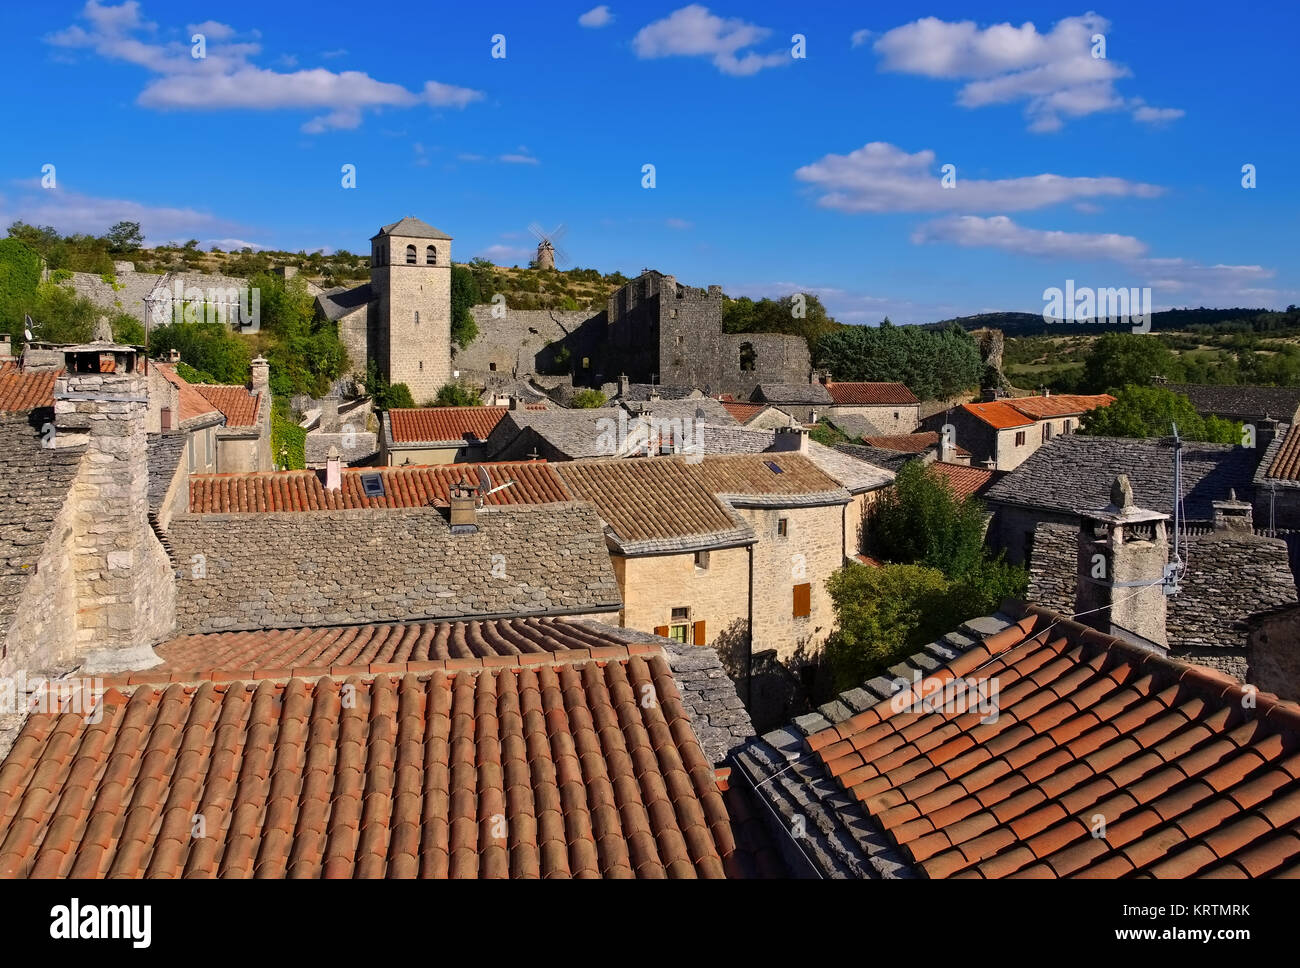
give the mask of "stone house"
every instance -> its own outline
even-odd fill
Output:
[[[778,408],[803,424],[814,424],[831,410],[834,402],[827,388],[821,382],[769,383],[760,384],[753,390],[752,402],[764,403]]]
[[[1256,431],[1256,448],[1262,455],[1253,477],[1255,510],[1254,518],[1262,526],[1272,531],[1300,529],[1300,433],[1294,432],[1300,413],[1291,414],[1289,423],[1274,424],[1270,421],[1262,421]]]
[[[1007,398],[979,403],[966,403],[926,418],[922,423],[926,430],[947,435],[953,444],[970,452],[973,463],[999,470],[1013,470],[1040,447],[1056,437],[1076,433],[1084,414],[1097,407],[1109,405],[1115,399],[1105,394]]]
[[[372,403],[368,398],[351,402],[345,409],[339,396],[330,395],[323,398],[313,427],[309,421],[303,420],[309,426],[304,445],[305,467],[312,470],[325,469],[332,448],[338,453],[344,466],[373,465],[380,457],[379,434],[368,429],[372,416]]]
[[[819,413],[837,424],[847,419],[858,418],[874,435],[900,435],[913,433],[919,425],[918,409],[920,401],[903,383],[837,382],[824,377],[821,381],[831,396],[832,404]],[[854,436],[866,436],[860,429]]]
[[[499,406],[465,406],[390,410],[381,414],[380,462],[388,466],[469,462],[482,460],[487,452],[487,441],[510,408]]]
[[[1228,420],[1257,426],[1264,421],[1287,421],[1300,405],[1300,388],[1228,385],[1178,384],[1162,384],[1169,390],[1187,397],[1200,416],[1218,416]]]

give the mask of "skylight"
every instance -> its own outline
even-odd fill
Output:
[[[361,480],[365,496],[369,498],[377,498],[385,496],[385,490],[382,475],[375,473],[361,474]]]

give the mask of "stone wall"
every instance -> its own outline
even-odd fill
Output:
[[[184,631],[292,627],[513,614],[599,612],[605,604],[617,608],[621,601],[598,518],[590,505],[541,505],[480,510],[477,533],[452,535],[445,514],[436,508],[351,510],[247,515],[188,515],[174,518],[169,536],[185,576],[180,580],[177,605],[179,627]]]
[[[347,352],[350,365],[350,372],[359,380],[363,381],[366,375],[370,350],[369,337],[371,326],[370,316],[375,311],[369,303],[337,319],[337,331],[339,339]]]
[[[1032,556],[1029,569],[1028,602],[1071,615],[1075,611],[1076,593],[1076,569],[1079,529],[1077,525],[1043,522],[1034,531]]]
[[[37,561],[18,599],[13,619],[3,640],[3,649],[0,658],[0,676],[9,677],[21,670],[27,672],[49,671],[69,666],[75,662],[76,644],[79,640],[77,576],[74,567],[76,550],[75,527],[78,512],[74,501],[67,500],[57,515]]]
[[[919,425],[918,414],[918,405],[895,405],[873,406],[837,405],[823,408],[823,413],[833,420],[838,416],[861,416],[870,422],[881,436],[910,434],[916,431]]]
[[[1284,700],[1300,701],[1300,607],[1290,607],[1263,617],[1255,622],[1248,641],[1247,654],[1249,665],[1249,681],[1263,691],[1274,693]]]
[[[818,652],[834,626],[834,611],[824,582],[843,564],[843,505],[831,505],[826,507],[773,509],[737,508],[738,512],[751,524],[759,538],[754,555],[754,631],[752,648],[755,652],[774,649],[782,662],[798,662]],[[804,618],[793,617],[793,587],[804,583],[811,584],[811,615]],[[778,522],[783,518],[788,520],[787,537],[779,536]]]
[[[714,646],[718,637],[738,621],[747,626],[749,600],[749,549],[744,547],[710,551],[707,570],[696,568],[694,554],[628,558],[614,557],[613,562],[623,599],[622,625],[652,634],[657,627],[681,624],[672,620],[672,609],[682,607],[689,608],[688,625],[704,621],[705,644]]]
[[[467,347],[453,350],[452,368],[460,373],[459,379],[474,385],[491,386],[494,381],[526,378],[529,374],[548,373],[555,369],[555,355],[563,344],[596,314],[589,310],[576,311],[507,309],[504,318],[493,317],[491,304],[471,307],[471,313],[478,329],[478,337]],[[570,363],[572,367],[580,369],[582,346],[570,346]]]

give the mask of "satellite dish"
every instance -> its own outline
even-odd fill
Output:
[[[33,339],[32,327],[35,325],[29,314],[24,314],[24,337],[27,342],[31,342]]]
[[[480,494],[485,495],[489,493],[492,487],[490,477],[487,471],[482,465],[477,465],[477,472]]]

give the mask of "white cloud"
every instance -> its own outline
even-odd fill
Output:
[[[1186,112],[1182,109],[1170,108],[1157,108],[1143,104],[1136,107],[1133,113],[1133,119],[1139,122],[1158,124],[1178,119],[1184,116]]]
[[[186,32],[192,37],[195,33],[203,34],[207,41],[218,41],[227,40],[235,36],[236,31],[231,26],[215,21],[210,20],[200,23],[187,25]]]
[[[424,104],[437,108],[462,108],[483,97],[483,92],[430,80],[417,92],[395,83],[381,82],[360,71],[335,72],[320,68],[281,72],[257,66],[250,61],[262,48],[254,42],[229,43],[224,40],[234,35],[234,29],[211,21],[197,26],[218,27],[218,34],[208,34],[207,57],[198,61],[191,56],[188,41],[149,42],[137,36],[151,28],[141,20],[139,4],[131,0],[119,7],[104,7],[91,0],[81,14],[90,26],[73,25],[46,38],[50,44],[64,48],[87,48],[104,58],[132,63],[157,76],[147,83],[136,100],[141,106],[160,109],[195,110],[229,109],[266,110],[295,109],[326,111],[303,125],[306,134],[359,127],[366,110],[382,108],[408,108]]]
[[[269,247],[259,243],[235,238],[224,238],[222,239],[210,239],[203,243],[203,248],[207,249],[215,245],[227,252],[237,252],[247,247],[255,251],[260,251]]]
[[[333,59],[345,56],[350,52],[346,49],[340,48],[321,52],[320,56],[325,59]]]
[[[64,234],[82,233],[100,235],[118,221],[135,221],[140,223],[148,244],[156,244],[174,239],[202,238],[222,234],[229,235],[247,227],[191,207],[156,206],[123,199],[101,198],[59,188],[43,189],[34,181],[20,183],[13,197],[0,197],[0,224],[7,225],[18,219],[35,225],[51,225]]]
[[[929,16],[881,34],[872,47],[881,58],[880,70],[965,82],[958,95],[958,103],[969,108],[1023,102],[1030,129],[1041,132],[1059,130],[1066,120],[1099,112],[1137,108],[1140,112],[1141,99],[1126,100],[1114,87],[1118,80],[1132,75],[1128,68],[1108,57],[1093,57],[1094,35],[1106,35],[1111,25],[1105,18],[1093,13],[1063,19],[1043,34],[1029,21],[1016,28],[1008,22],[981,28],[972,21],[950,22]],[[1174,115],[1166,113],[1160,120],[1170,120]],[[1178,109],[1150,109],[1169,113]]]
[[[693,223],[687,220],[675,217],[671,217],[666,220],[665,224],[670,228],[677,230],[687,230],[693,227]]]
[[[529,154],[511,153],[507,153],[499,156],[498,160],[504,163],[513,164],[539,165],[541,161]]]
[[[1159,186],[1134,182],[1116,177],[1072,177],[1049,174],[994,180],[966,179],[958,168],[954,188],[943,188],[934,151],[926,150],[911,154],[887,142],[872,142],[846,155],[830,154],[795,171],[795,177],[815,187],[820,206],[847,212],[951,211],[975,212],[1028,210],[1089,197],[1116,196],[1155,197],[1164,191]]]
[[[1144,256],[1148,246],[1135,237],[1110,233],[1102,234],[1038,230],[1019,225],[1006,216],[981,217],[966,215],[949,217],[925,223],[913,232],[911,239],[914,244],[945,242],[965,247],[994,248],[1027,256],[1064,259],[1093,259],[1130,260]]]
[[[723,18],[715,15],[702,5],[692,4],[644,27],[634,36],[633,47],[639,59],[650,59],[675,56],[707,56],[722,73],[737,76],[753,75],[765,68],[791,63],[789,51],[764,54],[744,50],[762,41],[771,34],[771,30],[736,18]]]
[[[601,28],[611,23],[615,19],[608,6],[602,4],[588,11],[580,16],[577,21],[581,26],[589,28]]]
[[[866,29],[861,29],[854,31],[851,35],[851,46],[855,48],[864,45],[873,35],[873,31]]]

